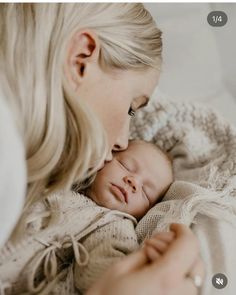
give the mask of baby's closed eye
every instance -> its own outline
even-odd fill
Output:
[[[124,161],[119,159],[120,160],[117,160],[121,166],[127,170],[127,171],[132,172],[132,170],[130,166],[127,162]]]
[[[150,206],[151,204],[150,200],[147,194],[144,186],[142,187],[142,191],[146,199],[148,200],[149,204]]]
[[[125,169],[129,170],[125,164],[121,161],[120,160],[118,161]]]

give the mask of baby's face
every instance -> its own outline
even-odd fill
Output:
[[[107,163],[97,174],[95,180],[86,193],[86,194],[100,206],[125,212],[139,219],[154,205],[170,185],[173,177],[172,174],[171,165],[163,154],[151,145],[144,142],[135,142],[130,142],[128,149],[124,151],[115,153],[112,161]]]

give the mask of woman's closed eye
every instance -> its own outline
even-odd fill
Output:
[[[130,106],[129,110],[128,111],[128,115],[132,117],[135,117],[136,111]]]

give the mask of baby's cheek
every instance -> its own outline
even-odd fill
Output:
[[[139,208],[135,210],[135,214],[133,214],[136,218],[140,219],[148,212],[149,208],[150,207],[144,204],[142,204]]]

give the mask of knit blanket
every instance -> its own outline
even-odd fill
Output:
[[[140,244],[154,232],[167,230],[170,222],[181,222],[191,227],[200,241],[201,254],[206,266],[206,278],[203,286],[199,293],[203,295],[214,295],[220,292],[212,286],[212,276],[218,273],[224,273],[228,279],[228,283],[223,291],[224,295],[234,295],[236,288],[234,276],[236,261],[236,203],[235,198],[236,192],[235,188],[236,184],[235,174],[236,170],[236,130],[213,111],[202,106],[188,103],[178,103],[160,99],[154,101],[145,109],[137,114],[132,123],[131,130],[132,137],[151,141],[170,153],[173,158],[175,181],[171,186],[161,203],[157,204],[141,219],[136,227],[136,234]],[[39,242],[34,242],[40,257],[42,249],[44,255],[55,257],[55,249],[67,249],[68,246],[73,249],[75,254],[81,249],[80,237],[74,233],[82,231],[77,226],[88,228],[86,223],[90,224],[90,220],[81,219],[80,212],[76,206],[74,196],[71,194],[71,199],[67,196],[61,204],[57,202],[46,203],[52,210],[47,214],[54,214],[50,221],[51,227],[36,235]],[[75,289],[71,290],[73,277],[73,263],[65,271],[65,279],[54,288],[54,294],[74,294]],[[8,246],[3,250],[8,252],[3,255],[2,263],[2,276],[6,275],[6,265],[4,261],[9,258],[7,265],[11,265],[17,277],[17,262],[21,265],[22,254],[20,256]],[[110,216],[105,213],[100,225],[110,223]],[[48,245],[43,244],[41,235],[45,234],[46,230]],[[50,267],[49,278],[57,270]],[[31,245],[30,250],[35,254],[35,249]],[[93,210],[89,202],[87,210]],[[39,215],[44,214],[40,206]],[[101,212],[96,208],[96,213],[100,216]],[[42,215],[46,221],[49,215]],[[62,210],[57,209],[58,205],[62,206]],[[69,232],[69,240],[63,240],[67,237]],[[31,238],[26,244],[32,243]],[[63,213],[57,217],[57,212]],[[117,217],[115,213],[112,220]],[[57,243],[53,240],[55,235]],[[15,252],[16,258],[11,254]],[[89,230],[94,229],[94,224]],[[28,253],[27,246],[24,250]],[[88,214],[91,218],[93,214]],[[45,226],[40,223],[40,227]],[[61,226],[66,224],[66,228]],[[5,281],[4,276],[1,281]]]
[[[163,98],[154,101],[134,118],[131,128],[131,137],[153,142],[171,154],[173,158],[175,181],[166,194],[162,202],[153,207],[140,221],[136,228],[136,232],[140,243],[146,238],[150,237],[154,231],[166,231],[171,222],[179,222],[190,226],[199,239],[201,248],[201,253],[206,269],[206,278],[200,294],[218,294],[219,290],[214,288],[212,284],[212,277],[218,273],[224,273],[228,279],[228,283],[223,292],[228,295],[236,293],[236,284],[234,278],[234,268],[236,264],[236,188],[236,129],[214,111],[202,105],[182,102],[172,102]]]

